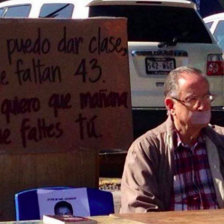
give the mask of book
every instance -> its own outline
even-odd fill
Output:
[[[43,215],[43,224],[96,224],[97,222],[96,220],[90,219],[86,217],[75,216],[71,215]]]

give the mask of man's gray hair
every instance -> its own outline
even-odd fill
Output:
[[[181,75],[188,73],[186,74],[192,75],[192,74],[196,75],[203,76],[203,78],[207,81],[206,77],[203,74],[201,70],[195,68],[184,66],[180,67],[179,67],[171,71],[168,75],[165,81],[164,88],[164,95],[166,96],[177,97],[179,93],[179,87],[178,80],[183,76]]]

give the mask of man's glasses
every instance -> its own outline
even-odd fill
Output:
[[[191,97],[184,99],[186,100],[181,100],[177,98],[173,97],[172,98],[177,101],[186,106],[191,108],[195,108],[198,104],[200,102],[201,104],[201,102],[210,104],[214,101],[215,97],[214,95],[210,94],[206,94],[206,95],[199,97]]]

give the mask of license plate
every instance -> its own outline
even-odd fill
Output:
[[[147,57],[145,60],[146,70],[146,74],[167,74],[176,67],[175,63],[175,59],[171,58],[151,58]]]

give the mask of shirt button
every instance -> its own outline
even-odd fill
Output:
[[[199,197],[198,196],[194,196],[193,199],[194,200],[198,200]]]

